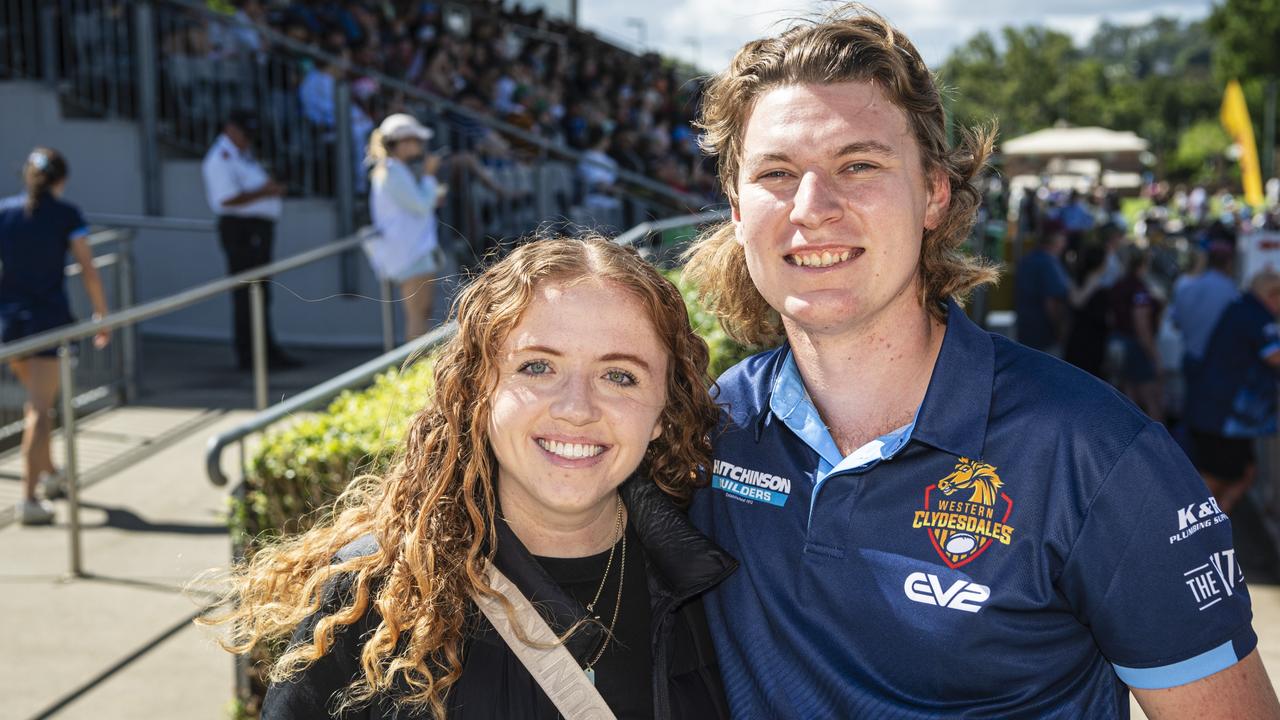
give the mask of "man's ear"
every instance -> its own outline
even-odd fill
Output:
[[[931,230],[937,227],[945,216],[949,208],[951,197],[951,187],[946,172],[939,168],[932,172],[930,178],[929,193],[923,227],[927,230]]]
[[[735,203],[731,203],[731,221],[734,225],[735,239],[739,245],[743,244],[741,236],[741,216],[739,206]]]

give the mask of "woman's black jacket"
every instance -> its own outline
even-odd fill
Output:
[[[631,523],[644,548],[651,604],[654,709],[657,720],[711,720],[730,717],[700,596],[732,573],[738,563],[692,526],[685,515],[652,482],[635,478],[621,488]],[[479,611],[469,634],[462,677],[450,690],[447,705],[450,720],[503,718],[513,720],[553,720],[559,717],[549,699]],[[334,693],[348,685],[359,672],[360,639],[378,627],[377,613],[370,611],[358,622],[338,632],[333,649],[292,682],[273,685],[267,693],[261,715],[264,720],[295,720],[330,717]],[[568,595],[547,574],[503,522],[497,524],[499,545],[494,564],[543,610],[550,627],[559,635],[587,615],[584,607]],[[431,717],[429,711],[397,708],[390,696],[377,698],[371,705],[340,715],[343,720],[402,720]],[[581,665],[598,644],[603,631],[597,624],[586,623],[566,641],[566,647]],[[339,598],[349,597],[349,589],[333,586],[326,606],[298,627],[291,642],[310,642],[317,620],[341,607]],[[346,546],[337,557],[345,559],[373,552],[377,545],[369,535]]]

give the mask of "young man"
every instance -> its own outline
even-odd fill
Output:
[[[758,346],[783,345],[742,362],[718,380],[726,424],[716,439],[713,488],[696,496],[691,516],[741,562],[741,569],[709,597],[708,612],[734,717],[1127,717],[1130,687],[1151,717],[1274,717],[1280,710],[1255,648],[1249,601],[1231,543],[1230,525],[1169,435],[1105,385],[1068,365],[978,329],[955,302],[995,273],[957,250],[973,221],[979,197],[970,183],[991,149],[990,132],[968,132],[961,148],[948,148],[939,93],[914,46],[880,17],[858,8],[745,46],[705,93],[702,123],[732,207],[732,219],[693,248],[688,271],[733,336]]]

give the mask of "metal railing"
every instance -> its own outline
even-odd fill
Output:
[[[347,390],[365,385],[375,376],[419,353],[424,354],[446,341],[456,329],[456,324],[451,322],[435,329],[431,333],[373,359],[345,373],[292,398],[262,411],[247,421],[210,439],[206,447],[206,471],[211,483],[223,487],[228,481],[221,468],[221,456],[226,447],[240,442],[241,468],[243,472],[244,439],[298,413],[320,407]],[[695,228],[702,225],[727,219],[729,211],[721,210],[669,218],[659,221],[643,223],[619,235],[614,239],[615,243],[634,246],[654,234],[686,227]]]
[[[158,140],[189,153],[205,153],[231,108],[254,109],[262,123],[257,150],[266,167],[295,194],[333,196],[337,204],[338,231],[341,236],[354,232],[366,183],[362,164],[365,144],[375,120],[392,111],[408,111],[435,129],[439,145],[454,152],[454,162],[444,169],[455,192],[441,219],[471,242],[479,257],[495,242],[525,234],[552,217],[621,228],[656,217],[700,208],[704,200],[640,175],[618,170],[620,206],[603,214],[584,209],[575,177],[576,165],[591,160],[582,153],[439,97],[406,82],[303,44],[267,26],[244,24],[191,0],[8,0],[0,10],[0,76],[40,79],[59,89],[64,99],[90,113],[136,119],[140,125],[145,209],[158,215],[163,204]],[[512,146],[512,156],[486,168],[474,161],[473,144],[475,132],[497,135]],[[352,85],[355,76],[364,79],[358,90]]]
[[[122,308],[100,319],[81,322],[53,330],[0,347],[0,362],[57,348],[60,365],[62,389],[61,422],[66,455],[64,466],[69,506],[70,554],[70,572],[74,577],[83,575],[80,536],[75,412],[78,385],[74,367],[76,345],[88,343],[98,332],[120,330],[122,335],[132,331],[138,323],[162,316],[235,290],[247,283],[249,288],[252,323],[252,349],[255,407],[260,410],[267,408],[268,386],[264,281],[270,276],[287,272],[354,249],[364,240],[357,235],[309,251],[222,279],[212,281],[167,297],[134,306],[122,302]],[[383,283],[384,303],[390,300],[388,284]],[[136,341],[131,338],[121,345],[132,345]],[[112,232],[128,235],[128,231],[116,230]],[[383,323],[390,317],[383,312]]]

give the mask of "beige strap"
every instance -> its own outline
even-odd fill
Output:
[[[514,616],[529,639],[538,645],[533,647],[520,641],[500,601],[496,598],[478,595],[472,597],[495,629],[545,692],[565,720],[616,720],[615,716],[575,659],[520,590],[493,565],[486,566],[486,574],[491,588],[505,597],[513,606]]]

